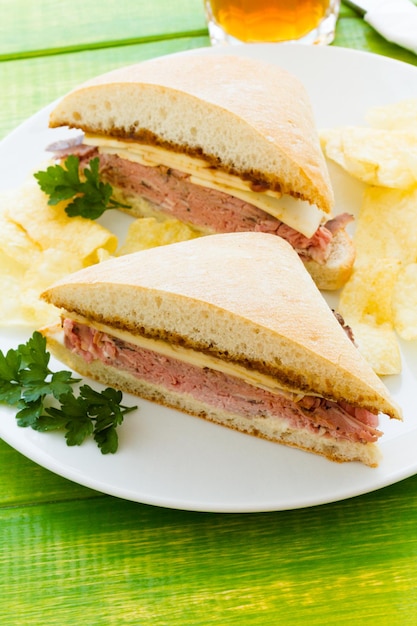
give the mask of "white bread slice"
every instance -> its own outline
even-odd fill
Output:
[[[81,129],[89,134],[110,135],[135,141],[155,143],[174,150],[206,158],[215,166],[250,179],[263,181],[281,192],[305,199],[327,213],[331,212],[334,200],[327,169],[320,145],[308,94],[298,79],[287,72],[271,64],[227,54],[218,56],[193,53],[188,55],[176,55],[154,59],[116,70],[93,79],[74,90],[61,100],[50,116],[50,127],[67,126]]]
[[[391,398],[388,391],[346,335],[292,247],[279,237],[260,233],[233,233],[200,238],[113,259],[82,270],[55,284],[42,295],[45,300],[66,311],[131,333],[157,337],[195,349],[202,350],[274,376],[284,384],[308,394],[319,395],[335,401],[342,401],[396,418],[401,418],[400,411]]]

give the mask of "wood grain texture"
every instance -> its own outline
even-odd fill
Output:
[[[152,3],[145,0],[102,0],[98,3],[94,0],[43,0],[21,0],[14,2],[7,0],[0,0],[0,11],[2,18],[0,24],[0,59],[23,58],[29,56],[50,54],[51,50],[55,52],[88,49],[99,46],[103,47],[126,42],[136,43],[150,38],[167,39],[169,35],[177,35],[198,30],[203,33],[207,31],[202,0],[158,0]]]
[[[334,45],[339,46],[368,51],[377,54],[390,57],[394,59],[412,64],[417,65],[417,55],[395,44],[391,43],[386,40],[369,25],[360,18],[357,14],[352,11],[346,11],[343,9],[337,25],[336,34]]]
[[[108,498],[0,510],[0,527],[4,530],[0,552],[0,623],[5,624],[129,624],[170,625],[243,624],[247,625],[274,624],[299,625],[305,619],[310,624],[402,624],[415,624],[417,565],[417,478],[376,493],[337,504],[297,511],[246,515],[214,515],[165,510]],[[13,615],[15,622],[6,621]]]
[[[81,499],[102,496],[94,491],[63,478],[43,468],[25,457],[0,440],[0,467],[5,476],[0,491],[0,507],[4,507],[69,500],[76,498]]]

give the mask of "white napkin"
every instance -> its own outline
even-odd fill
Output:
[[[397,44],[417,54],[417,6],[410,0],[377,0],[379,1],[369,3],[369,8],[364,17],[365,21],[367,22],[385,38],[389,41]]]

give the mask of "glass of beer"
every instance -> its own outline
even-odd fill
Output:
[[[205,7],[211,43],[215,45],[224,44],[296,41],[315,44],[330,44],[334,38],[336,23],[340,7],[340,0],[205,0]]]

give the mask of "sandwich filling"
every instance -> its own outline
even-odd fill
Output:
[[[113,335],[99,327],[95,328],[81,321],[67,317],[62,320],[65,347],[89,363],[96,361],[128,373],[140,380],[175,393],[188,395],[210,407],[251,420],[255,418],[273,418],[286,421],[292,428],[305,429],[321,437],[341,439],[364,444],[376,442],[382,434],[378,429],[378,416],[364,408],[353,406],[346,402],[337,402],[313,395],[308,395],[281,386],[270,376],[256,373],[239,365],[223,363],[221,359],[202,355],[195,351],[170,345],[165,342],[135,338],[135,342],[129,341],[120,331]]]
[[[141,215],[161,215],[178,219],[198,229],[204,234],[255,231],[277,235],[287,240],[302,258],[323,264],[328,260],[332,238],[354,218],[346,212],[326,221],[325,214],[315,206],[300,198],[291,197],[269,188],[264,182],[245,180],[221,170],[200,158],[192,157],[155,146],[142,145],[138,143],[94,136],[85,136],[82,143],[66,146],[61,150],[51,147],[57,156],[62,158],[70,153],[80,156],[81,168],[85,167],[92,158],[99,157],[101,176],[113,186],[116,196],[125,203],[135,205],[138,198],[145,200],[148,206],[140,206]]]

